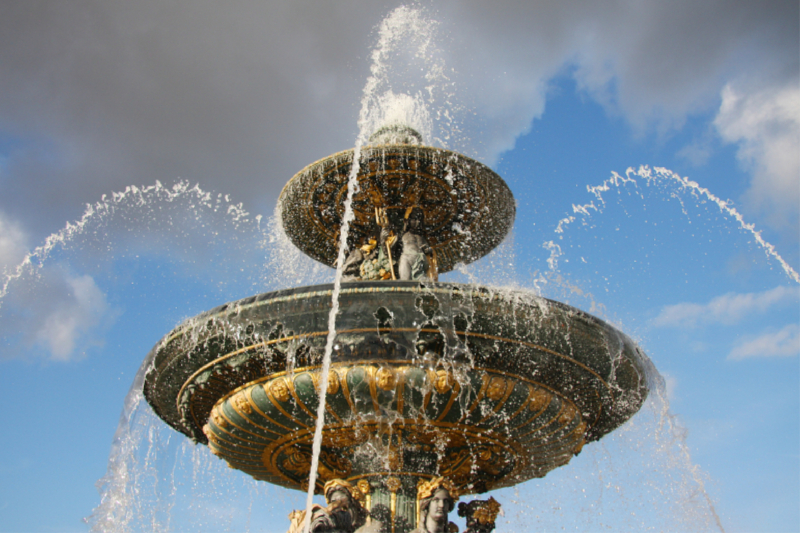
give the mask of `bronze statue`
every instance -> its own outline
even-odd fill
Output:
[[[395,279],[392,277],[393,267],[391,257],[387,252],[387,239],[385,232],[381,232],[380,243],[375,246],[364,258],[360,265],[359,269],[360,279],[365,281],[386,280]],[[368,246],[372,246],[374,239],[371,239]]]
[[[467,529],[463,533],[491,533],[495,528],[495,520],[501,509],[500,505],[492,496],[487,500],[474,500],[468,503],[459,503],[458,508],[458,515],[466,518]]]
[[[312,506],[310,528],[310,533],[352,533],[365,524],[368,512],[362,506],[357,497],[358,489],[342,479],[335,479],[326,483],[324,487],[324,494],[328,507],[323,507],[317,504]],[[292,525],[287,533],[302,533],[305,516],[305,511],[293,511],[289,516]]]
[[[362,266],[365,262],[377,257],[377,253],[375,250],[378,244],[376,238],[370,238],[367,243],[350,252],[345,261],[342,270],[342,282],[357,281],[362,279]]]
[[[373,236],[367,237],[366,242],[349,253],[342,268],[342,282],[383,280],[426,281],[438,281],[435,254],[423,232],[424,218],[424,211],[417,206],[406,208],[402,230],[392,227],[385,208],[375,208],[375,220],[380,230],[373,232]]]
[[[410,533],[449,533],[458,530],[457,526],[448,520],[448,515],[453,509],[458,496],[455,487],[447,480],[441,477],[421,484],[418,490],[418,500],[419,504],[418,517],[418,527]]]
[[[429,271],[431,264],[428,257],[432,255],[433,251],[426,237],[423,233],[424,213],[421,208],[415,206],[406,209],[404,229],[401,240],[402,246],[402,252],[398,261],[399,280],[416,280],[433,281]]]
[[[366,524],[357,529],[355,533],[392,533],[392,518],[390,509],[386,505],[378,504],[372,508],[369,512],[370,517]],[[395,528],[396,531],[404,531],[401,529]]]

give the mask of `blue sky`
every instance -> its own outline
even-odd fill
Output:
[[[487,162],[507,181],[519,204],[513,235],[492,255],[449,278],[521,286],[590,311],[622,328],[645,349],[664,378],[672,419],[657,399],[628,425],[545,478],[497,495],[507,509],[503,531],[516,531],[532,521],[541,530],[718,530],[709,501],[725,531],[794,531],[800,529],[800,294],[798,282],[732,217],[700,193],[693,194],[670,176],[689,178],[738,209],[796,272],[800,267],[800,88],[798,84],[798,8],[781,3],[643,2],[596,7],[543,2],[532,5],[435,2],[423,6],[436,45],[424,59],[392,56],[392,77],[411,76],[407,65],[446,66],[429,104],[431,132],[446,145]],[[9,4],[0,26],[0,67],[6,87],[0,101],[0,265],[11,275],[27,252],[47,244],[48,234],[63,236],[5,289],[0,304],[1,401],[9,407],[0,470],[0,531],[86,531],[83,521],[101,501],[94,483],[104,475],[122,406],[138,368],[150,348],[181,320],[230,300],[278,288],[329,281],[333,271],[299,259],[287,273],[284,249],[274,242],[271,217],[281,185],[304,165],[355,143],[361,95],[382,18],[399,4],[250,4],[220,10],[208,3],[74,4],[68,9],[45,2],[24,7]],[[288,508],[302,506],[302,495],[252,485],[170,430],[154,425],[154,437],[138,451],[143,487],[155,479],[151,465],[158,464],[159,488],[145,490],[133,524],[143,524],[152,511],[175,530],[285,531]],[[609,186],[599,197],[589,191],[615,174],[634,180]],[[141,408],[133,427],[152,422]],[[395,81],[394,92],[416,88]],[[210,482],[194,485],[196,472]]]

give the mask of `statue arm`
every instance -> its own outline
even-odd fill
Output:
[[[364,259],[364,255],[361,249],[356,249],[348,255],[344,263],[343,270],[344,272],[348,272],[358,266],[362,263]]]
[[[386,228],[382,228],[380,235],[380,239],[381,245],[390,248],[394,248],[399,239],[396,235],[391,235],[390,230]]]
[[[432,248],[429,243],[428,239],[424,236],[420,236],[421,244],[421,250],[423,254],[427,255],[431,255],[433,252]]]

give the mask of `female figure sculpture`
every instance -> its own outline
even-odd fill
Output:
[[[402,245],[402,253],[398,261],[399,280],[416,280],[433,281],[434,275],[430,274],[431,266],[428,256],[432,255],[433,251],[426,237],[423,233],[424,212],[417,206],[406,209],[404,229],[401,241]]]
[[[448,513],[452,511],[455,505],[456,491],[450,482],[440,477],[422,484],[418,490],[419,511],[418,518],[418,527],[410,533],[447,533],[458,530],[457,526],[448,520]]]

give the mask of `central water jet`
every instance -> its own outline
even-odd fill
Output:
[[[422,145],[421,135],[404,125],[394,125],[377,130],[360,153],[351,200],[353,218],[348,231],[328,379],[321,379],[334,286],[324,285],[283,290],[231,302],[185,322],[156,345],[143,390],[149,403],[164,421],[193,440],[208,445],[214,454],[258,480],[307,491],[313,457],[312,446],[318,413],[325,412],[314,492],[325,495],[330,506],[313,510],[314,516],[350,533],[359,527],[403,533],[418,527],[425,533],[431,502],[445,492],[451,503],[460,495],[482,493],[543,476],[630,418],[642,405],[648,392],[645,374],[648,359],[625,334],[578,309],[523,291],[438,282],[438,275],[486,255],[501,242],[514,223],[514,196],[500,177],[484,165],[454,152]],[[355,151],[347,150],[318,161],[296,174],[285,187],[278,202],[285,232],[298,249],[324,264],[335,266]],[[499,508],[493,499],[461,505],[459,512],[467,517],[468,531],[490,531]],[[327,401],[319,411],[322,387]]]

